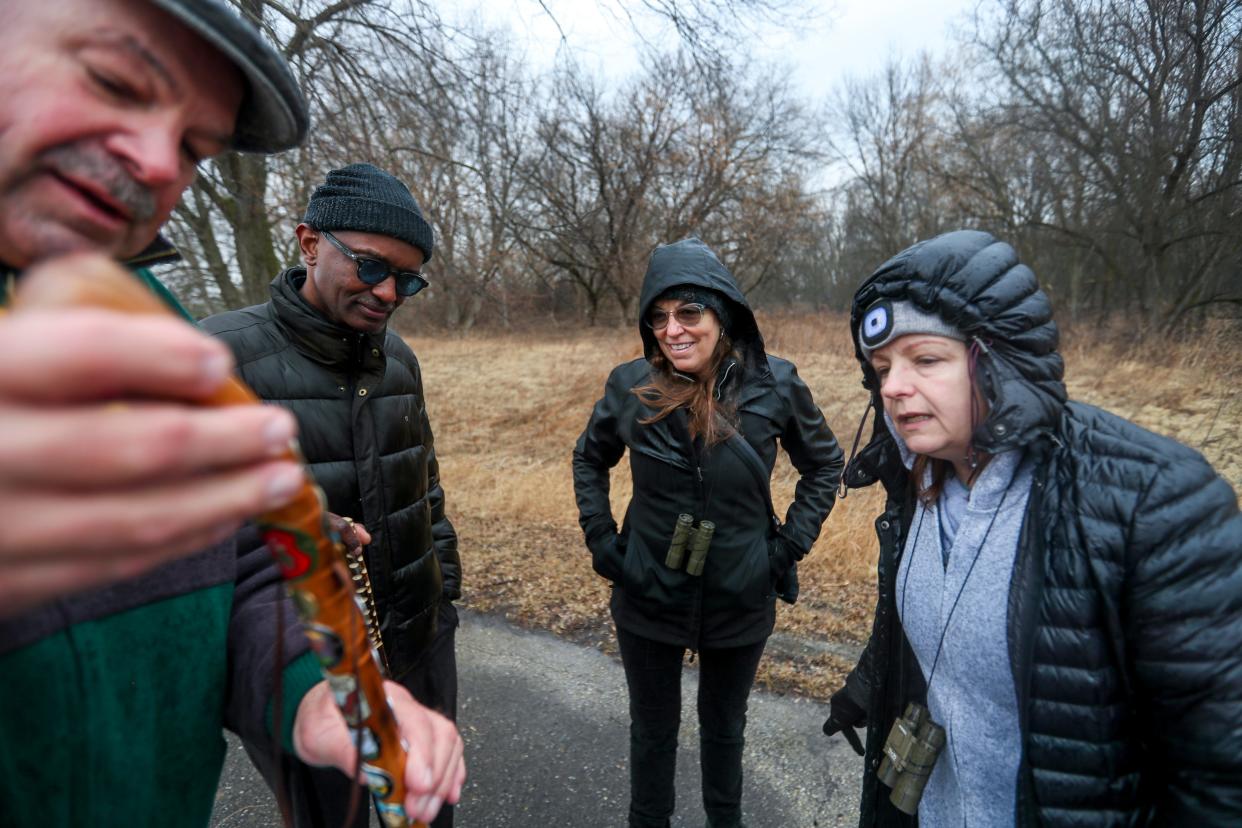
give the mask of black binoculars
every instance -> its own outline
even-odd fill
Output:
[[[666,566],[673,569],[680,569],[688,546],[689,556],[685,571],[691,576],[701,576],[715,527],[714,522],[703,520],[695,528],[693,516],[682,513],[677,519],[666,558]]]
[[[879,780],[892,789],[889,800],[899,810],[909,815],[915,815],[929,777],[946,741],[945,729],[933,721],[926,706],[911,702],[902,717],[894,722],[883,748],[883,757],[878,770]]]

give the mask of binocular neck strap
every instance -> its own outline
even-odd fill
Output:
[[[981,553],[986,546],[988,538],[998,516],[1002,512],[1012,486],[1005,490],[1000,502],[993,512],[983,536],[975,552],[970,565],[953,601],[941,632],[931,667],[929,671],[926,684],[928,707],[930,707],[930,691],[938,663],[943,650],[944,642],[954,614]],[[906,571],[902,587],[902,596],[901,617],[905,619],[905,603],[908,583],[915,553],[918,547],[918,539],[924,518],[931,507],[922,506],[915,534],[907,544],[910,551],[910,557],[906,564]]]

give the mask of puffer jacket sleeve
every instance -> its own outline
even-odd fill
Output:
[[[782,361],[783,365],[778,366],[780,387],[788,406],[788,414],[780,437],[782,445],[800,476],[795,488],[795,496],[787,511],[781,533],[782,542],[790,547],[794,560],[800,559],[810,550],[835,502],[836,489],[844,467],[843,453],[807,386],[798,375],[792,364]]]
[[[872,698],[870,677],[873,671],[874,649],[877,645],[874,633],[869,639],[855,666],[847,676],[843,686],[838,690],[838,694],[842,695],[855,705],[867,715],[867,722],[870,718],[870,710]]]
[[[612,515],[609,498],[610,486],[609,470],[620,461],[626,448],[619,432],[619,412],[629,393],[628,385],[622,377],[622,370],[619,366],[609,376],[603,396],[596,404],[587,425],[578,440],[573,453],[573,479],[580,523],[589,549],[598,557],[614,542],[618,525]]]
[[[1127,576],[1123,612],[1141,721],[1154,757],[1158,757],[1167,786],[1156,804],[1158,825],[1242,825],[1242,520],[1233,489],[1195,452],[1183,451],[1170,458],[1156,474],[1141,497],[1128,534]]]

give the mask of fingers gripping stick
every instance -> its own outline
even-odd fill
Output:
[[[406,751],[400,739],[397,722],[384,694],[381,670],[366,637],[367,626],[356,599],[339,534],[329,525],[322,492],[307,472],[303,487],[289,504],[255,518],[280,569],[331,690],[361,754],[361,772],[374,797],[382,823],[390,828],[411,826],[404,813]],[[31,270],[24,276],[11,306],[15,314],[23,309],[94,308],[132,314],[172,315],[172,311],[128,273],[106,257],[76,254]],[[207,407],[259,403],[259,399],[239,380],[232,378],[201,403]],[[295,441],[291,441],[286,458],[303,462]]]

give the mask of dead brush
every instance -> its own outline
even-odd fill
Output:
[[[422,365],[448,512],[459,532],[464,571],[464,604],[478,611],[501,613],[520,624],[544,629],[611,652],[615,650],[607,604],[610,587],[593,572],[577,521],[571,474],[571,451],[613,366],[642,355],[636,330],[630,327],[561,329],[552,334],[471,332],[468,337],[443,334],[408,338]],[[1242,488],[1242,408],[1237,397],[1239,366],[1237,343],[1228,348],[1219,331],[1171,342],[1125,338],[1080,326],[1067,331],[1063,339],[1071,397],[1101,405],[1200,449],[1237,488]],[[868,634],[875,601],[875,518],[882,509],[882,493],[875,486],[838,501],[812,552],[799,567],[803,593],[796,607],[779,606],[777,629],[759,672],[762,685],[823,699],[838,686]],[[769,352],[793,361],[846,452],[868,403],[843,314],[759,314]],[[778,513],[791,501],[797,474],[781,453],[773,478],[773,497]],[[612,473],[612,510],[620,522],[631,490],[626,460]]]

